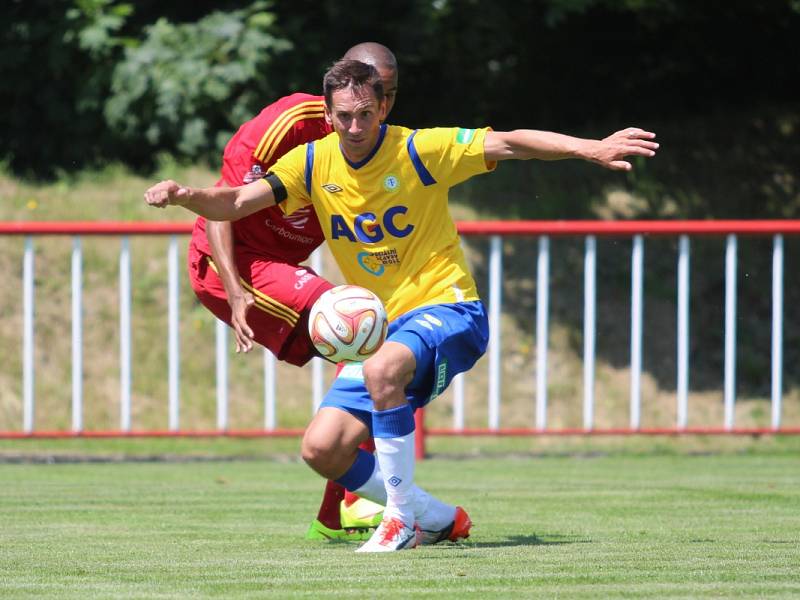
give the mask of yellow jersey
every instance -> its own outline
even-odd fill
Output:
[[[414,130],[383,124],[374,150],[363,160],[353,164],[342,154],[337,133],[333,133],[322,139],[293,149],[274,164],[271,170],[285,186],[288,198],[280,205],[285,214],[289,214],[306,205],[313,204],[331,251],[347,281],[371,290],[384,302],[390,320],[421,306],[479,300],[477,289],[462,252],[459,237],[448,207],[448,194],[451,187],[475,175],[494,170],[495,163],[487,164],[483,154],[486,129],[440,128]]]

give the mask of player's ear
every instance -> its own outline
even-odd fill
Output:
[[[387,116],[387,109],[388,105],[386,97],[384,96],[380,103],[379,111],[380,121],[384,122]]]
[[[327,103],[325,103],[324,108],[324,114],[326,123],[330,126],[334,125],[333,124],[332,116],[329,109],[327,105]]]

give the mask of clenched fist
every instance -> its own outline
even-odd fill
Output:
[[[148,205],[160,208],[164,208],[169,205],[181,205],[189,193],[189,188],[183,186],[172,180],[165,180],[149,188],[144,194],[144,199]]]

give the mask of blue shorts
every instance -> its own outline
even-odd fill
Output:
[[[413,352],[416,360],[416,370],[413,380],[406,388],[406,397],[413,410],[424,406],[445,390],[454,376],[470,369],[485,352],[489,337],[488,320],[483,302],[478,301],[422,307],[402,315],[389,324],[387,340],[405,345]],[[335,407],[353,414],[371,429],[373,404],[365,386],[361,363],[353,363],[344,367],[321,403],[321,407]]]

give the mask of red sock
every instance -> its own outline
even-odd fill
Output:
[[[359,499],[358,495],[349,491],[345,490],[344,497],[344,502],[346,506],[350,506]],[[359,448],[373,454],[375,450],[375,446],[373,438],[370,438],[360,444]]]
[[[341,485],[333,481],[329,480],[327,483],[321,504],[318,512],[317,519],[325,526],[332,529],[341,529],[340,512],[340,504],[343,498],[347,506],[349,506],[358,500],[359,496],[348,491]],[[375,452],[375,447],[373,439],[369,438],[358,447],[369,452]],[[344,363],[338,363],[336,371],[337,376],[344,366]]]
[[[344,496],[345,488],[334,481],[328,480],[318,513],[317,518],[323,525],[331,529],[341,529],[340,512],[340,503]]]
[[[333,481],[329,480],[326,485],[324,495],[318,513],[317,519],[324,525],[332,529],[341,529],[340,512],[340,504],[343,498],[348,506],[357,500],[358,496],[348,491],[342,486]],[[359,447],[364,449],[370,452],[374,452],[374,443],[371,438],[366,442],[362,443]],[[345,365],[342,363],[337,363],[336,376],[338,375]]]

